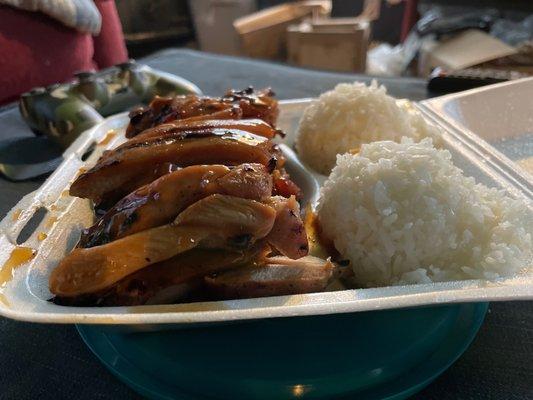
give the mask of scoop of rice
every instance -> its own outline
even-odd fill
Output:
[[[449,151],[434,148],[430,139],[415,143],[406,137],[400,142],[384,141],[363,145],[358,155],[346,154],[337,156],[337,164],[322,188],[318,208],[319,220],[325,235],[331,239],[342,256],[350,260],[358,283],[364,286],[376,286],[467,279],[494,279],[523,272],[532,261],[533,211],[530,204],[509,197],[502,192],[476,183],[473,178],[465,177],[460,169],[453,165]]]
[[[296,148],[302,160],[318,172],[328,175],[335,164],[336,155],[358,148],[364,143],[380,140],[390,140],[399,141],[402,136],[410,137],[417,141],[429,136],[436,137],[438,133],[435,127],[428,124],[416,109],[407,101],[399,101],[388,95],[384,86],[378,86],[374,80],[370,86],[360,83],[349,84],[345,83],[337,85],[335,89],[324,93],[304,111],[299,127],[296,140]]]

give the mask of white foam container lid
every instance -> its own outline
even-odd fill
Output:
[[[105,120],[79,137],[64,154],[65,160],[38,190],[25,196],[0,223],[0,275],[16,246],[29,247],[36,252],[33,258],[13,269],[13,278],[0,283],[0,315],[15,319],[35,322],[134,325],[136,329],[158,329],[218,322],[265,318],[331,314],[455,303],[533,299],[533,265],[523,267],[532,273],[510,278],[494,280],[472,280],[363,289],[250,299],[184,304],[126,307],[71,307],[59,306],[46,301],[52,297],[48,289],[48,278],[51,271],[77,241],[82,228],[91,224],[94,217],[88,200],[68,196],[68,188],[81,169],[94,164],[103,151],[125,140],[123,134],[128,121],[126,112]],[[429,120],[443,128],[443,144],[452,154],[454,163],[479,182],[505,190],[513,197],[522,197],[532,204],[533,188],[531,175],[511,161],[521,159],[500,151],[490,144],[502,139],[522,138],[533,132],[533,78],[473,90],[429,100],[415,104]],[[310,172],[298,161],[291,148],[300,116],[311,99],[280,101],[280,116],[278,124],[287,134],[282,148],[286,155],[289,173],[305,192],[308,200],[316,201],[319,184],[325,177]],[[49,212],[31,235],[23,244],[16,244],[20,232],[39,208],[44,208]],[[80,158],[91,145],[102,142],[85,162]],[[489,129],[490,125],[499,127],[496,135]],[[523,152],[524,144],[515,147]],[[533,157],[532,152],[521,157]],[[116,135],[107,135],[113,129]]]

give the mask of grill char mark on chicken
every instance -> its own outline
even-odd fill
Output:
[[[261,119],[274,127],[278,114],[277,100],[273,99],[274,94],[269,88],[257,91],[250,87],[240,91],[230,90],[222,98],[216,98],[194,95],[185,95],[168,98],[156,97],[149,106],[136,109],[130,113],[130,122],[126,131],[126,137],[131,138],[147,129],[170,121],[194,117],[195,118],[210,115],[212,119],[227,117],[232,119],[241,118],[256,118]]]
[[[195,247],[234,250],[240,250],[248,248],[268,234],[272,228],[276,214],[273,208],[260,202],[223,195],[214,194],[193,204],[179,214],[173,223],[139,232],[100,246],[85,249],[77,247],[59,263],[50,276],[50,291],[59,296],[75,296],[98,291],[110,286],[127,276],[152,264],[166,260]],[[239,239],[244,236],[249,239],[244,243]]]
[[[238,165],[244,163],[258,163],[268,166],[272,160],[277,158],[278,151],[272,143],[266,139],[243,131],[232,129],[214,129],[207,131],[180,132],[170,137],[160,138],[155,137],[126,148],[119,148],[108,153],[104,158],[100,159],[94,167],[79,176],[72,184],[70,190],[70,195],[91,199],[97,203],[105,200],[106,194],[112,193],[115,198],[118,193],[123,196],[151,181],[146,182],[146,172],[156,169],[160,166],[170,163],[182,167],[200,164],[211,164]],[[122,188],[127,188],[127,192]]]
[[[197,165],[188,167],[172,172],[137,190],[123,198],[91,227],[83,231],[78,247],[87,248],[97,246],[137,232],[171,222],[184,209],[195,202],[203,198],[216,193],[260,201],[269,197],[272,192],[272,179],[262,164],[242,164],[232,169],[222,165]]]

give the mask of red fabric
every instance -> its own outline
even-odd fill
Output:
[[[413,27],[419,19],[419,15],[417,10],[418,6],[418,0],[405,0],[405,7],[402,20],[401,32],[401,36],[400,41],[403,43],[407,37]]]
[[[62,81],[71,77],[75,71],[80,70],[94,69],[95,65],[92,60],[93,52],[92,38],[88,35],[77,32],[40,13],[23,11],[0,5],[0,101],[11,100],[19,94],[36,86],[40,86]]]
[[[125,48],[120,22],[113,1],[103,0],[96,3],[102,15],[102,30],[99,36],[95,38],[67,27],[41,13],[24,11],[6,6],[0,6],[0,104],[16,100],[20,94],[34,87],[70,80],[76,71],[101,68],[127,60],[127,52]]]
[[[128,59],[128,55],[124,40],[121,23],[118,14],[114,0],[101,0],[94,2],[102,15],[102,25],[100,33],[94,40],[94,59],[100,69],[123,62]]]

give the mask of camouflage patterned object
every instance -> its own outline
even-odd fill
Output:
[[[22,116],[31,128],[38,135],[43,133],[66,149],[81,133],[101,121],[104,117],[127,110],[136,105],[149,102],[155,95],[166,96],[193,93],[201,94],[197,86],[179,77],[152,69],[147,66],[137,64],[133,61],[128,62],[97,72],[81,72],[76,75],[76,79],[72,83],[51,85],[45,88],[36,88],[29,92],[23,94],[20,99],[19,106]]]

